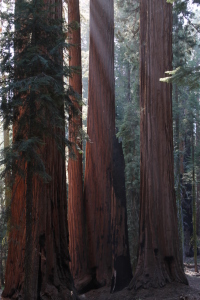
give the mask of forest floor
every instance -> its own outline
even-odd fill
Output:
[[[185,267],[185,273],[188,279],[189,284],[188,286],[181,284],[176,283],[172,283],[167,285],[163,288],[159,288],[141,289],[137,291],[125,289],[119,292],[113,293],[115,294],[110,294],[110,287],[104,287],[100,289],[91,291],[81,296],[81,299],[90,300],[149,300],[200,300],[200,273],[195,273],[194,268],[189,267]],[[192,263],[192,259],[187,259],[187,263],[190,267],[190,263]],[[200,267],[198,271],[200,272]]]
[[[185,285],[176,283],[172,283],[167,285],[163,288],[159,288],[155,289],[154,288],[146,289],[141,289],[137,291],[132,290],[130,291],[126,288],[119,292],[113,293],[115,294],[110,294],[110,287],[104,287],[100,289],[93,290],[80,296],[80,299],[87,300],[200,300],[200,273],[195,273],[194,268],[191,267],[185,267],[185,273],[188,279],[189,285]],[[188,259],[186,263],[189,266],[192,264],[192,259]],[[1,289],[0,291],[0,300],[1,300]],[[200,266],[198,271],[200,272]]]

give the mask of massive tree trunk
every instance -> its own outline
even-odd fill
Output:
[[[82,156],[81,152],[82,146],[81,141],[77,139],[80,138],[80,131],[82,127],[81,105],[79,101],[81,100],[82,90],[81,58],[81,48],[80,27],[79,27],[69,33],[69,41],[72,46],[70,47],[69,54],[70,57],[69,64],[74,70],[71,77],[69,79],[69,84],[77,95],[78,98],[72,96],[71,98],[77,111],[76,115],[70,117],[69,128],[69,139],[72,143],[73,151],[75,157],[69,158],[68,165],[68,179],[69,183],[68,190],[68,209],[69,243],[69,249],[71,260],[71,271],[78,289],[81,289],[80,279],[86,274],[86,247],[84,214],[83,197],[83,185],[82,162]],[[72,29],[75,22],[80,25],[79,0],[68,0],[68,20],[69,24],[72,24]],[[76,144],[80,148],[76,149]]]
[[[23,169],[26,176],[23,178],[18,175],[15,176],[14,185],[12,191],[11,218],[11,229],[9,237],[9,245],[5,279],[5,288],[3,292],[3,296],[13,299],[26,299],[24,300],[37,299],[71,299],[73,293],[76,300],[76,293],[74,289],[73,282],[69,266],[67,215],[66,180],[65,159],[63,153],[65,148],[64,141],[65,134],[64,125],[64,103],[57,106],[60,108],[59,115],[62,119],[63,128],[54,126],[53,131],[55,137],[60,136],[60,141],[59,148],[54,138],[49,133],[48,137],[43,135],[43,143],[38,151],[45,166],[46,172],[50,175],[51,179],[49,183],[45,183],[40,177],[33,172],[34,168],[29,168],[31,163],[32,167],[36,164],[34,160],[28,161],[23,160],[19,161],[19,167]],[[13,138],[14,142],[19,136],[18,124],[26,112],[24,105],[18,109],[13,127]],[[60,19],[62,16],[62,1],[59,0],[54,2],[55,6],[55,14],[48,15]],[[23,126],[24,131],[21,135],[25,139],[33,136],[37,136],[37,129],[28,137],[29,122],[28,126]],[[26,233],[27,227],[31,236],[31,247],[27,253]],[[42,113],[44,113],[44,119],[50,122],[48,113],[46,112],[45,107]],[[27,224],[26,212],[32,212],[29,216],[30,224]],[[45,1],[47,11],[53,3]],[[29,263],[29,271],[28,266],[27,254],[30,260]],[[28,274],[29,279],[24,278]],[[32,206],[28,209],[27,204]],[[33,111],[28,111],[31,115]],[[24,282],[28,279],[28,284]],[[28,203],[31,198],[32,202]],[[39,71],[36,67],[36,72]]]
[[[63,299],[71,299],[70,290],[73,291],[73,282],[69,268],[68,240],[67,227],[67,207],[66,194],[65,161],[56,146],[54,140],[48,140],[43,152],[43,158],[46,164],[47,171],[52,178],[51,183],[45,184],[36,177],[33,182],[33,209],[32,214],[33,218],[32,239],[32,243],[33,247],[31,255],[32,268],[31,277],[31,299],[41,299],[53,299],[55,296],[57,300],[62,295]],[[23,300],[24,273],[25,243],[25,204],[26,184],[22,179],[16,178],[16,183],[13,189],[11,232],[9,238],[9,246],[6,270],[5,287],[3,294],[4,297],[12,297],[18,299],[21,294]]]
[[[139,256],[138,263],[134,277],[131,282],[130,288],[149,287],[163,287],[167,282],[176,281],[188,284],[181,263],[179,247],[177,212],[174,188],[173,161],[173,145],[172,114],[171,85],[159,82],[159,78],[164,77],[166,70],[171,70],[172,64],[172,6],[164,0],[147,0],[145,1],[140,1],[140,42],[141,48],[140,71],[140,94],[141,116],[141,138],[140,142],[141,150],[141,176],[140,199],[140,224],[139,247]]]
[[[112,270],[116,261],[118,256],[128,257],[126,222],[126,211],[124,203],[125,199],[120,199],[113,185],[113,148],[115,145],[113,141],[115,134],[115,108],[114,85],[114,12],[113,1],[102,0],[102,1],[91,0],[90,5],[90,39],[89,74],[89,91],[87,127],[90,140],[86,146],[86,166],[85,171],[84,194],[86,212],[87,230],[88,252],[88,267],[93,279],[93,283],[96,287],[110,283]]]
[[[109,1],[105,0],[102,1],[90,0],[90,41],[89,64],[89,90],[88,109],[87,130],[90,140],[86,145],[86,164],[85,171],[84,192],[86,211],[87,228],[88,250],[88,266],[94,278],[101,285],[110,282],[111,276],[111,263],[112,259],[111,242],[110,214],[111,210],[112,164],[112,140],[115,133],[115,109],[114,86],[114,19],[113,0]]]

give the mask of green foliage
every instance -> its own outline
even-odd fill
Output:
[[[190,0],[182,0],[181,3],[182,7],[188,6],[187,5],[189,1]],[[178,0],[167,0],[167,3],[171,3],[172,4],[180,1]],[[200,0],[193,0],[192,3],[196,4],[200,4]]]
[[[161,79],[161,81],[170,83],[171,82],[176,83],[180,85],[185,86],[187,85],[191,90],[198,89],[200,88],[200,66],[193,67],[189,67],[185,66],[187,67],[179,67],[176,69],[172,71],[168,71],[165,73],[170,75],[172,76]]]
[[[6,12],[1,13],[1,18],[5,24],[1,37],[1,86],[0,90],[1,106],[1,115],[4,121],[4,129],[14,126],[14,138],[11,147],[4,152],[4,157],[1,161],[2,164],[6,164],[6,171],[13,175],[14,178],[17,173],[24,178],[24,163],[32,161],[33,173],[38,175],[45,180],[50,179],[45,169],[45,164],[42,159],[41,154],[41,150],[46,140],[49,139],[55,140],[58,147],[63,153],[63,144],[70,146],[69,141],[63,136],[63,132],[65,125],[65,115],[68,115],[69,107],[73,113],[75,111],[70,100],[69,95],[74,93],[72,89],[69,90],[65,78],[71,75],[71,71],[68,66],[64,63],[63,57],[67,59],[67,52],[69,44],[65,42],[67,27],[62,19],[55,17],[57,8],[51,5],[47,8],[47,5],[41,0],[28,1],[20,0],[15,3],[15,12],[11,11],[14,4],[10,1],[10,9]]]

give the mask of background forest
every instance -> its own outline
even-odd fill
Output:
[[[153,233],[149,233],[148,238],[152,240],[154,257],[158,264],[154,278],[151,267],[147,266],[142,275],[140,271],[143,252],[141,239],[142,215],[146,215],[142,200],[144,179],[141,167],[141,156],[145,155],[140,145],[146,145],[141,131],[145,123],[140,98],[143,92],[141,78],[143,54],[142,47],[147,41],[142,40],[142,33],[145,28],[140,25],[150,7],[138,0],[128,0],[102,1],[101,5],[93,0],[44,1],[40,0],[29,1],[19,0],[15,2],[1,0],[1,45],[1,85],[0,89],[1,107],[1,150],[0,213],[0,286],[4,289],[3,296],[13,299],[78,299],[78,292],[82,293],[108,285],[113,293],[129,285],[129,289],[163,286],[167,282],[176,281],[188,284],[181,267],[188,257],[194,257],[195,272],[198,272],[200,248],[200,23],[200,0],[159,0],[166,13],[164,24],[172,33],[173,70],[165,68],[166,76],[159,75],[160,83],[167,87],[162,90],[167,96],[172,82],[172,116],[171,124],[173,131],[173,160],[171,164],[168,154],[162,154],[163,161],[170,162],[174,178],[174,186],[176,198],[176,209],[169,208],[170,229],[175,224],[174,235],[165,236],[159,247]],[[173,253],[179,257],[176,261],[168,248],[168,239],[179,247]],[[154,39],[154,43],[159,50],[165,42]],[[166,253],[160,258],[160,247]],[[155,235],[162,236],[157,227]],[[154,211],[149,203],[149,214]],[[172,57],[170,53],[165,53],[167,59]],[[147,260],[151,261],[151,255],[147,254]],[[174,24],[170,24],[170,13]],[[169,100],[166,110],[171,108]]]

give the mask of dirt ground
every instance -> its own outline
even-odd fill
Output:
[[[181,284],[174,283],[166,285],[164,288],[156,289],[150,288],[152,289],[142,289],[136,292],[132,290],[125,289],[119,292],[113,293],[115,294],[110,294],[110,289],[107,287],[102,288],[97,290],[93,290],[81,296],[81,299],[90,300],[147,300],[164,300],[162,299],[169,300],[200,300],[200,273],[195,273],[193,268],[189,268],[185,267],[185,272],[189,282],[189,286]]]
[[[137,292],[133,290],[129,291],[127,288],[119,292],[113,293],[115,294],[110,294],[110,287],[104,287],[100,289],[96,290],[92,290],[89,292],[80,296],[80,299],[87,300],[145,300],[175,300],[200,300],[200,273],[195,273],[193,268],[185,267],[185,272],[189,282],[188,286],[182,284],[172,283],[167,285],[163,288],[157,289],[142,289]],[[0,294],[1,295],[1,289]],[[199,270],[200,272],[200,267]]]

